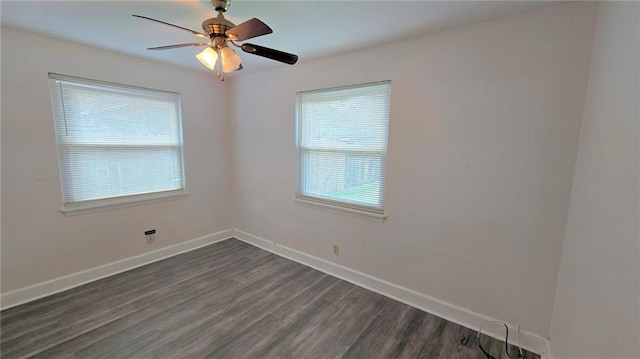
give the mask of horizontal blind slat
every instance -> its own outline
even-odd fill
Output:
[[[384,171],[387,147],[390,86],[388,82],[374,85],[298,93],[298,166],[299,186],[298,191],[300,195],[319,199],[328,203],[343,203],[351,207],[382,211],[384,187]]]
[[[63,176],[65,180],[65,194],[68,202],[77,202],[83,200],[112,197],[176,189],[180,189],[182,184],[181,161],[180,151],[175,149],[139,150],[135,149],[103,150],[69,150],[61,151],[61,162],[64,169]]]
[[[52,101],[65,203],[73,203],[147,193],[170,191],[184,188],[184,179],[182,157],[182,143],[179,94],[155,90],[135,88],[50,74]]]

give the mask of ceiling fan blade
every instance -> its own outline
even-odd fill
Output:
[[[187,28],[176,25],[162,21],[147,17],[133,14],[132,16],[152,21],[160,23],[166,25],[170,26],[190,32],[194,35],[203,38],[209,39],[209,36],[206,35],[197,31],[192,30]]]
[[[201,43],[191,43],[179,44],[163,46],[147,48],[147,50],[163,50],[179,48],[195,46],[204,46],[209,45],[209,43],[205,43],[199,42]]]
[[[272,29],[260,20],[256,18],[253,18],[238,25],[226,31],[225,34],[229,40],[236,41],[240,41],[272,33],[273,31]]]
[[[297,55],[292,54],[269,48],[257,45],[251,44],[243,44],[241,47],[244,52],[267,58],[277,61],[292,65],[296,63],[298,59]]]

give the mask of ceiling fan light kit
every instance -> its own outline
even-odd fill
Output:
[[[205,66],[211,70],[215,70],[215,65],[218,58],[218,54],[217,53],[213,48],[209,47],[207,47],[207,48],[198,54],[196,56],[197,59]]]
[[[223,72],[228,73],[238,70],[241,62],[241,58],[236,54],[234,50],[228,47],[224,47],[220,50],[221,56],[222,68]]]
[[[237,26],[225,18],[223,14],[230,6],[230,0],[211,0],[211,4],[218,13],[217,16],[206,20],[202,22],[203,33],[155,19],[138,15],[132,16],[156,22],[190,32],[196,36],[208,40],[208,42],[200,42],[163,46],[148,48],[148,50],[164,50],[196,46],[208,46],[195,57],[207,68],[215,71],[216,65],[220,64],[223,73],[229,73],[242,69],[241,58],[228,44],[232,45],[241,49],[246,53],[252,54],[291,65],[297,62],[299,56],[277,50],[253,44],[237,44],[236,41],[241,42],[248,39],[272,33],[272,29],[256,17],[242,23]],[[222,78],[218,71],[218,77]]]

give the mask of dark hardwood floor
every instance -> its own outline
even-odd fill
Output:
[[[1,311],[1,358],[33,357],[40,358],[292,358],[484,358],[476,343],[476,332],[305,266],[262,250],[235,239],[230,239],[16,307]],[[482,337],[483,345],[497,358],[508,358],[504,353],[504,343],[488,337]],[[525,358],[540,358],[527,352]]]

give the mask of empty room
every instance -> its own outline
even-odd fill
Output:
[[[0,354],[2,358],[326,358],[640,359],[640,1],[262,1],[222,0],[110,1],[4,1],[0,2],[1,159]]]

